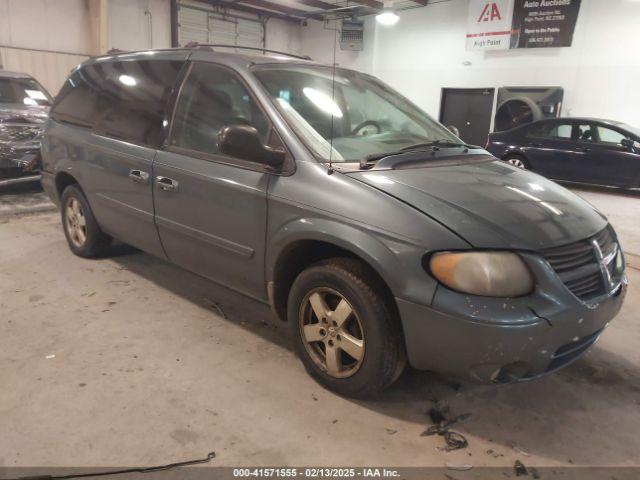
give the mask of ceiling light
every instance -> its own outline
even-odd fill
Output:
[[[393,6],[393,0],[386,0],[384,3],[384,7],[382,11],[376,16],[376,20],[381,24],[387,26],[391,26],[396,24],[399,20],[399,16],[395,12]]]

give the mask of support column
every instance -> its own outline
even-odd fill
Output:
[[[108,49],[108,22],[107,18],[108,14],[108,0],[86,0],[88,5],[91,42],[91,55],[102,55],[106,53]]]

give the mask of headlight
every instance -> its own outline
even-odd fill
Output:
[[[532,292],[534,285],[533,277],[528,268],[517,254],[509,252],[440,252],[431,256],[429,263],[430,270],[436,279],[451,289],[461,292],[476,295],[494,297],[513,297],[525,295]]]

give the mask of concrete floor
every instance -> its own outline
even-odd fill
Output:
[[[67,248],[57,213],[0,216],[0,466],[109,466],[156,464],[203,456],[212,449],[218,453],[215,465],[350,465],[437,466],[463,464],[478,466],[511,466],[517,458],[532,466],[582,465],[623,466],[640,465],[640,300],[640,257],[629,255],[630,289],[624,309],[599,342],[585,357],[561,372],[531,383],[498,387],[463,384],[457,391],[449,381],[429,373],[408,371],[393,388],[374,401],[349,401],[324,390],[311,380],[288,347],[282,327],[274,325],[268,308],[148,255],[122,247],[110,259],[86,260],[73,256]],[[419,436],[430,422],[426,413],[436,399],[449,404],[453,413],[472,413],[470,420],[455,429],[467,436],[469,448],[449,454],[438,450],[443,438]],[[610,216],[628,250],[640,255],[640,227],[636,216],[640,198],[581,190],[590,201],[614,210]],[[529,453],[529,457],[513,449],[514,445]]]

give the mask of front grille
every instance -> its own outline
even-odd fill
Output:
[[[606,293],[611,286],[608,278],[600,265],[604,264],[612,281],[616,279],[621,275],[617,270],[615,258],[607,264],[601,259],[613,255],[614,258],[618,248],[614,233],[609,225],[600,232],[589,238],[569,245],[543,250],[542,254],[569,290],[581,300],[586,301]],[[598,244],[599,250],[595,246],[594,242]]]

